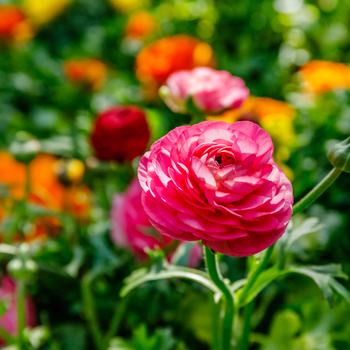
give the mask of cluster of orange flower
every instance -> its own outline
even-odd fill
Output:
[[[13,5],[0,5],[0,38],[1,38],[7,41],[13,41],[19,43],[25,42],[29,40],[33,37],[34,33],[34,29],[32,25],[26,16],[24,12],[20,8]]]
[[[28,203],[35,204],[40,206],[50,211],[63,212],[73,216],[79,220],[88,220],[91,205],[90,200],[91,194],[89,188],[79,183],[84,171],[84,166],[80,161],[76,160],[67,161],[68,164],[62,164],[64,160],[59,160],[54,156],[46,154],[41,154],[34,159],[29,165],[29,184]],[[23,200],[26,196],[27,180],[27,173],[25,165],[16,161],[8,152],[0,151],[0,187],[3,193],[8,193],[8,196],[2,196],[0,204],[0,220],[6,220],[11,213],[11,210],[15,202]],[[35,218],[33,224],[28,226],[27,230],[23,236],[20,232],[14,232],[17,239],[29,241],[36,239],[45,239],[49,234],[54,234],[58,231],[60,224],[59,219],[51,214]],[[69,179],[69,183],[64,181],[65,178]]]
[[[304,65],[299,71],[299,75],[303,85],[305,92],[316,94],[322,93],[333,90],[338,89],[350,89],[350,69],[348,65],[341,63],[331,62],[327,61],[315,60],[316,61],[311,61]]]
[[[177,35],[175,36],[163,38],[152,43],[139,52],[136,58],[135,68],[136,76],[143,85],[146,97],[152,98],[156,96],[159,88],[173,72],[186,69],[192,69],[196,67],[203,66],[214,67],[215,63],[214,55],[211,47],[206,43],[185,35]]]
[[[107,68],[101,61],[94,59],[83,59],[79,60],[66,60],[64,68],[65,74],[70,81],[74,83],[81,84],[87,86],[89,89],[94,90],[101,88],[105,80],[107,73]]]

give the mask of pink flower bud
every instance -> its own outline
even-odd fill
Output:
[[[141,196],[142,190],[140,185],[138,179],[134,179],[125,193],[121,194],[117,194],[114,198],[111,213],[111,220],[112,224],[111,235],[112,240],[119,246],[131,250],[140,260],[144,260],[148,257],[145,251],[146,248],[153,249],[157,247],[164,249],[169,246],[173,241],[170,237],[161,235],[160,233],[155,230],[149,222],[148,217],[143,208],[141,201]]]
[[[169,108],[176,112],[184,113],[187,111],[186,104],[191,97],[195,105],[199,110],[208,113],[219,113],[228,108],[239,108],[249,95],[249,90],[245,85],[244,81],[240,78],[232,75],[226,71],[220,71],[206,67],[199,67],[190,71],[186,70],[173,73],[167,80],[165,85],[160,89],[160,94]]]

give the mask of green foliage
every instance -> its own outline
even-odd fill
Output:
[[[148,336],[146,325],[142,324],[134,331],[131,341],[126,341],[120,338],[115,338],[111,340],[108,350],[173,350],[176,343],[176,341],[172,334],[172,330],[168,328],[157,329],[152,335]]]
[[[204,270],[187,268],[191,244],[184,246],[173,255],[171,265],[164,258],[167,253],[157,250],[149,252],[150,261],[140,262],[129,252],[116,246],[110,237],[110,212],[114,195],[124,191],[136,174],[138,158],[128,165],[94,161],[89,138],[97,114],[108,107],[117,104],[135,104],[145,109],[152,136],[150,144],[175,127],[200,120],[171,112],[160,100],[147,100],[135,75],[135,56],[140,49],[158,38],[181,33],[197,37],[212,46],[217,67],[243,78],[253,95],[287,101],[297,110],[293,121],[296,137],[290,148],[291,156],[286,162],[294,172],[293,190],[296,201],[324,177],[331,167],[326,157],[327,151],[350,134],[350,92],[344,89],[329,91],[311,98],[303,93],[298,70],[307,60],[318,59],[349,63],[349,28],[350,5],[347,1],[323,0],[312,1],[232,0],[150,1],[145,7],[159,22],[156,32],[142,42],[125,39],[125,25],[130,15],[114,9],[106,0],[74,0],[62,15],[37,28],[34,38],[27,43],[12,45],[0,42],[0,151],[13,151],[21,162],[29,160],[38,150],[30,141],[38,141],[42,152],[65,158],[75,157],[83,161],[86,167],[82,183],[90,188],[92,209],[89,220],[78,220],[70,214],[27,202],[25,198],[12,198],[8,186],[0,182],[0,260],[2,273],[12,271],[17,278],[27,277],[27,290],[36,304],[38,326],[24,331],[27,349],[44,350],[90,350],[95,348],[82,297],[82,282],[88,289],[97,315],[96,322],[110,350],[207,350],[210,345],[215,350],[215,328],[223,302],[221,293]],[[252,317],[254,332],[250,339],[262,350],[346,350],[350,348],[349,301],[350,246],[349,231],[350,203],[349,178],[344,174],[306,213],[297,215],[275,247],[271,265],[257,277],[246,296],[237,307],[236,317],[237,335],[241,333],[242,313],[240,309],[256,298],[256,310]],[[63,64],[67,58],[97,57],[107,65],[108,75],[103,88],[92,91],[70,83],[64,75]],[[250,276],[261,260],[261,254],[249,260],[219,256],[221,270],[228,287],[239,297]],[[33,243],[24,257],[17,239],[26,239],[36,221],[51,218],[58,220],[57,231],[47,240]],[[9,303],[0,301],[0,318],[8,309]],[[14,342],[5,349],[16,349]],[[321,295],[333,308],[322,302]],[[214,293],[216,302],[209,302]],[[0,3],[20,3],[6,0]],[[320,289],[319,298],[315,286]],[[191,112],[196,112],[190,103]]]

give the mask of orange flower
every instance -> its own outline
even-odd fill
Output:
[[[80,60],[67,60],[64,65],[64,72],[68,79],[74,83],[81,84],[85,84],[89,89],[93,89],[95,90],[101,88],[105,80],[107,73],[107,67],[101,61],[93,59],[82,59]]]
[[[299,75],[302,81],[303,85],[305,91],[309,93],[321,93],[329,91],[336,89],[350,89],[350,68],[345,64],[327,61],[315,60],[307,63],[299,69]]]
[[[77,185],[67,187],[63,186],[59,181],[55,171],[57,160],[54,156],[42,154],[35,158],[30,164],[30,192],[28,202],[39,205],[45,208],[59,212],[63,211],[69,213],[77,218],[83,220],[88,218],[91,207],[90,201],[91,193],[87,186]],[[5,152],[0,152],[0,187],[3,186],[8,189],[11,199],[7,198],[7,200],[2,200],[0,207],[0,220],[6,217],[8,211],[11,207],[11,200],[19,200],[23,198],[25,194],[26,178],[26,170],[24,165],[18,162],[9,154]],[[57,232],[60,224],[58,219],[53,216],[47,216],[36,218],[26,233],[26,240],[45,238],[50,234]]]
[[[212,48],[208,44],[191,37],[184,35],[175,35],[177,36],[167,37],[154,42],[147,46],[137,55],[135,68],[137,78],[145,85],[146,89],[150,91],[150,97],[156,93],[158,89],[172,73],[179,70],[190,69],[200,66],[205,66],[214,67],[214,61]]]
[[[128,20],[126,26],[125,32],[127,37],[133,38],[142,39],[146,37],[154,32],[156,26],[156,22],[153,16],[149,12],[145,11],[140,11],[133,14]]]
[[[232,123],[238,120],[245,113],[249,113],[256,116],[259,121],[268,116],[275,115],[283,115],[291,120],[295,118],[295,112],[294,108],[290,105],[288,103],[270,98],[264,97],[249,96],[249,97],[243,104],[240,109],[231,110],[224,112],[220,117],[225,120]],[[213,117],[212,119],[218,120],[218,117]]]
[[[9,40],[13,40],[17,42],[25,42],[29,40],[33,37],[33,29],[22,10],[15,6],[11,5],[0,5],[0,37]]]

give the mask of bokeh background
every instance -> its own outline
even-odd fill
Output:
[[[118,296],[124,280],[134,269],[151,263],[132,251],[119,246],[110,238],[113,196],[126,190],[134,177],[138,158],[130,162],[105,162],[96,158],[89,138],[98,114],[116,105],[135,105],[144,109],[151,134],[149,144],[177,126],[190,122],[190,116],[172,113],[158,97],[158,90],[173,71],[207,65],[243,78],[252,95],[240,109],[206,117],[233,122],[242,118],[254,120],[270,133],[275,143],[275,159],[292,181],[296,200],[300,198],[332,169],[326,154],[332,145],[350,135],[350,55],[350,2],[339,0],[195,0],[191,1],[121,0],[34,0],[12,1],[1,0],[0,6],[0,241],[15,246],[22,242],[29,243],[30,256],[40,269],[31,272],[27,287],[35,310],[32,330],[27,332],[29,348],[73,350],[94,349],[82,299],[85,284],[91,286],[101,327],[106,332],[112,327],[109,350],[163,350],[210,349],[213,312],[210,294],[198,285],[180,280],[151,283],[136,290],[125,300]],[[336,295],[332,309],[312,281],[300,276],[281,279],[269,286],[261,295],[253,319],[252,349],[275,350],[345,350],[350,348],[350,306]],[[335,184],[312,206],[293,220],[293,228],[299,228],[300,239],[293,245],[291,260],[297,263],[320,264],[341,263],[345,273],[350,273],[350,240],[349,236],[350,182],[348,175],[343,173]],[[246,259],[222,257],[221,268],[226,277],[233,280],[243,277]],[[0,262],[3,277],[11,256],[1,253]],[[30,192],[26,191],[26,162],[30,163]],[[2,301],[0,315],[9,307]],[[205,268],[201,260],[198,268]]]

